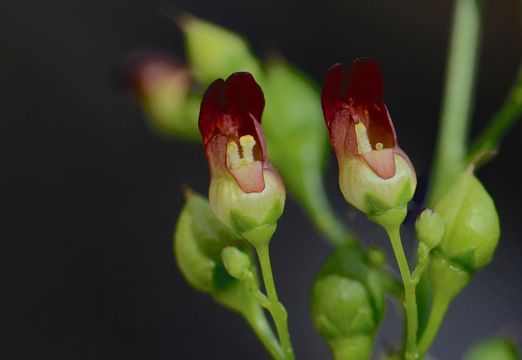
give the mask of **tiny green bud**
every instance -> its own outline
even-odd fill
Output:
[[[383,250],[377,247],[371,247],[367,249],[366,254],[366,258],[369,264],[376,267],[381,268],[386,264],[386,256]]]
[[[497,338],[488,339],[473,346],[468,351],[464,356],[464,360],[492,360],[490,359],[499,360],[516,360],[520,359],[518,352],[512,343],[505,339]]]
[[[178,22],[185,36],[186,47],[189,60],[191,65],[191,69],[198,80],[207,85],[215,79],[227,76],[236,71],[246,71],[252,73],[255,77],[259,77],[261,70],[256,58],[251,53],[248,45],[242,37],[224,28],[190,15],[185,14],[178,18]]]
[[[471,272],[478,270],[487,264],[492,258],[500,236],[499,218],[493,200],[479,181],[470,171],[466,171],[458,177],[454,184],[442,197],[433,209],[441,216],[445,224],[444,235],[437,251],[453,264]]]
[[[424,209],[418,217],[415,226],[417,236],[420,241],[426,245],[429,250],[433,249],[439,245],[443,237],[444,233],[444,224],[443,220],[439,214],[435,212],[430,209]]]
[[[230,275],[238,280],[247,281],[254,278],[254,276],[251,270],[252,264],[250,256],[245,253],[237,248],[236,247],[228,246],[223,249],[221,253],[221,257],[223,261],[225,268]]]

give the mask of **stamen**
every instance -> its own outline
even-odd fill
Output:
[[[380,142],[378,142],[375,147],[376,147],[377,150],[382,150],[383,148],[383,144]]]
[[[372,151],[372,149],[368,136],[366,127],[360,122],[354,125],[356,136],[357,142],[357,146],[358,154],[362,154],[367,153]]]
[[[229,167],[234,168],[239,166],[240,162],[239,148],[235,141],[231,141],[227,143],[227,163]]]
[[[232,141],[228,142],[227,147],[227,164],[229,168],[234,169],[244,166],[248,165],[254,162],[254,155],[253,151],[256,144],[254,137],[250,135],[245,135],[240,137],[239,142],[241,147],[242,153],[242,158],[239,152],[239,148],[236,142]]]
[[[245,135],[241,137],[240,137],[239,141],[242,148],[243,159],[247,161],[252,162],[254,161],[254,158],[253,149],[256,143],[255,138],[251,135]]]

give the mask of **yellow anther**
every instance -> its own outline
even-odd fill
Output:
[[[367,153],[372,151],[372,149],[368,136],[366,127],[360,122],[354,125],[356,136],[357,142],[357,146],[358,154],[362,154]]]
[[[250,135],[240,136],[239,142],[241,147],[242,153],[242,157],[240,156],[238,144],[234,141],[228,142],[227,147],[227,163],[228,167],[233,169],[250,164],[254,161],[254,155],[253,150],[256,143],[255,139]]]
[[[383,144],[380,142],[378,142],[375,147],[376,147],[377,150],[382,150],[383,148]]]
[[[239,141],[242,148],[242,151],[243,159],[249,162],[253,162],[254,158],[253,149],[256,143],[256,142],[253,136],[249,135],[245,135],[240,137]]]

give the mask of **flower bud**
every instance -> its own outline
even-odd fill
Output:
[[[190,15],[184,14],[178,18],[178,22],[185,36],[186,47],[188,56],[192,70],[198,80],[204,84],[208,84],[217,78],[230,75],[234,72],[241,71],[246,71],[252,73],[257,77],[261,75],[260,67],[256,59],[251,53],[247,43],[238,35],[224,28]]]
[[[196,289],[211,294],[219,291],[221,284],[216,281],[222,276],[216,276],[218,272],[223,272],[223,265],[221,259],[221,249],[228,245],[237,244],[240,238],[215,218],[206,199],[197,194],[186,191],[186,203],[178,219],[174,237],[174,247],[177,264],[187,281]]]
[[[479,181],[471,171],[466,171],[455,180],[451,188],[445,193],[434,207],[434,211],[440,215],[445,224],[444,235],[437,251],[452,264],[472,273],[486,265],[493,257],[500,235],[499,218],[493,200]]]
[[[346,200],[354,206],[368,215],[370,219],[384,226],[399,225],[405,218],[407,204],[413,196],[416,186],[416,175],[410,160],[399,147],[391,118],[383,101],[383,79],[379,65],[374,61],[366,59],[359,59],[354,62],[350,71],[346,71],[342,64],[334,65],[327,73],[321,96],[324,116],[330,135],[330,139],[337,157],[339,168],[339,186]]]
[[[421,242],[425,244],[428,249],[430,250],[437,247],[440,243],[443,237],[444,233],[444,222],[440,215],[430,209],[424,209],[418,217],[415,226],[417,237]]]
[[[255,245],[269,241],[276,227],[276,223],[283,211],[286,194],[284,186],[278,174],[268,160],[264,138],[260,123],[264,102],[262,90],[249,73],[235,73],[225,81],[219,79],[210,85],[204,96],[201,106],[199,124],[211,173],[211,181],[209,191],[209,201],[216,216],[224,223]]]
[[[190,139],[197,139],[198,135],[195,120],[197,116],[196,109],[197,105],[190,96],[189,92],[192,85],[192,78],[185,66],[169,55],[161,54],[139,54],[130,59],[126,67],[126,82],[141,103],[153,129],[161,133],[171,134]]]
[[[373,250],[365,254],[359,247],[352,245],[347,245],[337,249],[328,259],[322,267],[314,283],[312,291],[311,310],[313,322],[316,328],[326,341],[333,352],[336,359],[344,360],[355,359],[368,359],[371,353],[374,336],[382,319],[384,310],[384,295],[390,278],[382,269],[382,253],[377,255]]]
[[[335,359],[343,360],[352,359],[368,359],[370,355],[373,341],[373,337],[376,327],[368,294],[365,288],[357,281],[337,275],[330,275],[316,280],[312,292],[312,316],[315,327],[328,343],[334,354]]]
[[[228,246],[223,249],[221,253],[221,257],[226,270],[233,277],[239,280],[244,281],[250,281],[254,279],[254,275],[252,271],[252,262],[250,256],[245,253],[237,248],[236,247]]]

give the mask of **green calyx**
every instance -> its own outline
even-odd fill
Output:
[[[500,228],[498,215],[493,200],[479,181],[470,171],[466,171],[458,177],[453,185],[441,198],[433,209],[440,215],[445,225],[444,235],[437,251],[454,265],[471,272],[477,271],[488,263],[493,257],[500,235]]]
[[[416,179],[415,174],[410,165],[401,155],[395,154],[394,159],[396,167],[396,171],[394,176],[388,179],[384,179],[378,176],[366,163],[361,157],[352,157],[345,160],[340,165],[339,182],[342,193],[347,201],[367,215],[369,219],[385,227],[397,226],[401,224],[405,218],[407,205],[413,196],[416,186]]]
[[[272,235],[277,222],[281,215],[284,209],[285,197],[285,189],[276,175],[270,171],[264,171],[265,188],[262,192],[256,193],[245,193],[238,185],[234,178],[227,173],[223,174],[212,179],[209,191],[209,200],[214,214],[226,225],[245,238],[247,237],[251,239],[255,242],[262,241],[258,238],[264,235]]]

